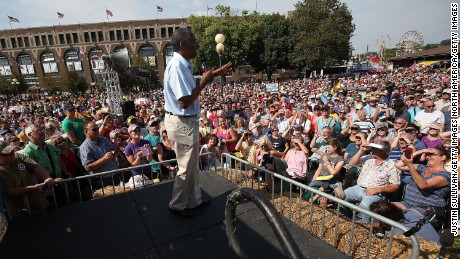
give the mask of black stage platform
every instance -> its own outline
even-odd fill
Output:
[[[198,215],[191,218],[183,218],[172,213],[167,209],[173,185],[171,181],[134,191],[70,206],[15,220],[10,226],[0,246],[0,259],[15,258],[216,258],[223,259],[237,257],[229,245],[225,230],[224,219],[224,211],[227,195],[237,187],[215,173],[203,172],[200,176],[203,194],[213,200],[209,206],[198,209]],[[250,258],[285,258],[284,253],[272,230],[259,209],[252,202],[238,205],[237,212],[237,232],[242,248]],[[287,220],[287,226],[306,258],[346,258],[345,255]]]

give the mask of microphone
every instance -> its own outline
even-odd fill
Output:
[[[447,230],[443,230],[445,231],[440,233],[440,239],[441,247],[438,257],[437,255],[437,259],[443,259],[447,252],[447,248],[453,245],[454,241],[454,235]]]

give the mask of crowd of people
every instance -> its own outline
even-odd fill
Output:
[[[438,231],[445,220],[450,188],[450,75],[447,68],[426,67],[420,70],[401,69],[389,72],[286,80],[278,80],[278,92],[267,92],[263,81],[244,81],[226,84],[222,94],[217,83],[202,89],[200,96],[198,153],[214,153],[200,157],[199,165],[203,171],[218,166],[236,167],[233,165],[220,165],[221,153],[229,153],[255,164],[282,173],[291,178],[350,202],[356,203],[364,209],[377,211],[382,208],[395,209],[379,201],[389,201],[416,219],[422,217],[429,206],[436,210],[436,218],[431,225]],[[136,115],[127,117],[109,110],[105,94],[90,94],[79,96],[56,96],[1,99],[0,178],[10,219],[48,207],[47,193],[57,180],[156,162],[161,164],[136,169],[116,177],[108,175],[90,185],[93,190],[108,185],[133,182],[135,184],[172,179],[178,171],[177,162],[163,162],[176,158],[175,148],[167,138],[176,132],[167,129],[164,91],[160,89],[147,93],[130,94],[129,99],[145,98],[149,101],[136,106]],[[265,182],[270,189],[270,180],[254,168],[246,167],[247,180]],[[427,231],[424,238],[439,243],[439,237],[430,234],[437,232]],[[311,195],[310,202],[330,202]],[[357,215],[365,224],[370,220],[364,215]],[[25,211],[24,196],[31,211]],[[90,189],[83,197],[91,200]],[[54,189],[57,194],[65,190]]]

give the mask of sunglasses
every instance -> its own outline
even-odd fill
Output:
[[[396,124],[405,124],[402,122],[393,122]]]
[[[380,131],[384,131],[388,130],[384,127],[380,127],[382,128],[379,128],[376,130]]]
[[[430,105],[429,107],[428,105],[424,107],[429,108],[433,108],[434,106],[435,105]]]
[[[357,136],[356,137],[355,136],[356,140],[361,140],[361,137]]]
[[[406,132],[411,133],[415,132],[415,129],[410,129],[406,128]]]
[[[99,128],[90,128],[92,129],[87,129],[94,132],[99,131]]]
[[[351,130],[358,130],[360,128],[355,127],[351,127]]]
[[[427,156],[441,156],[441,154],[434,153],[430,152],[425,153],[426,155]]]
[[[268,145],[261,145],[261,148],[268,148]]]

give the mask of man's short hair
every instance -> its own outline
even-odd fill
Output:
[[[183,42],[190,42],[192,34],[192,32],[190,29],[186,28],[178,28],[174,33],[171,39],[171,43],[175,52],[178,52],[180,49],[180,43]]]

